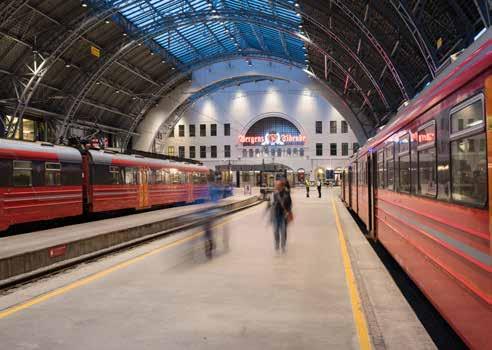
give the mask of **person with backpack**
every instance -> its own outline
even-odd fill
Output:
[[[284,253],[286,249],[287,233],[287,224],[293,220],[292,207],[292,200],[290,194],[285,185],[285,180],[277,180],[276,183],[271,206],[274,231],[275,249],[277,252],[281,248]]]

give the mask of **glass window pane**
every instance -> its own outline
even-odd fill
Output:
[[[422,195],[431,196],[437,196],[436,171],[436,153],[435,148],[431,148],[426,150],[418,152],[418,187],[417,192]]]
[[[451,143],[452,193],[452,198],[455,200],[475,205],[485,205],[487,198],[487,174],[486,145],[485,134],[481,134],[472,137],[468,137]]]
[[[399,189],[401,192],[405,192],[410,193],[411,183],[410,161],[410,155],[407,155],[399,157]]]
[[[455,133],[479,125],[481,125],[484,119],[483,106],[483,101],[480,99],[460,110],[456,112],[451,115],[451,133]]]
[[[378,188],[384,188],[385,186],[384,166],[384,154],[383,150],[382,150],[378,152]]]
[[[398,148],[398,152],[401,153],[407,152],[409,151],[410,141],[410,135],[407,134],[399,139]]]
[[[27,119],[23,119],[22,123],[23,123],[22,131],[23,135],[22,139],[28,141],[35,141],[36,137],[35,132],[35,122],[32,120]]]
[[[31,161],[13,161],[13,185],[17,187],[25,187],[32,186],[32,165]]]
[[[54,186],[61,185],[61,164],[59,163],[45,163],[45,185],[48,186]]]
[[[385,160],[386,158],[386,172],[387,178],[386,187],[391,190],[395,189],[394,188],[394,147],[393,143],[386,147]]]
[[[430,144],[435,142],[435,125],[434,123],[430,125],[423,129],[418,132],[418,144],[421,145]]]

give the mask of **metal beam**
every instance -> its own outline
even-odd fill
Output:
[[[305,44],[313,46],[317,50],[328,57],[341,70],[347,74],[355,87],[362,95],[364,99],[367,99],[367,103],[372,109],[372,104],[365,94],[358,83],[332,55],[328,53],[320,46],[308,39],[298,36],[297,30],[294,30],[295,24],[290,21],[282,21],[278,18],[261,12],[250,13],[246,17],[244,11],[228,10],[219,10],[216,15],[211,16],[208,11],[204,11],[192,13],[183,13],[163,18],[157,23],[151,26],[146,30],[147,34],[124,45],[112,55],[104,58],[101,62],[101,66],[87,79],[76,89],[80,92],[70,107],[67,112],[64,124],[60,131],[64,135],[68,132],[68,128],[76,113],[80,103],[91,89],[93,84],[101,77],[118,58],[126,54],[135,48],[139,43],[152,37],[158,36],[182,26],[210,21],[212,19],[226,19],[232,22],[243,22],[256,24],[284,32],[297,37],[305,42]]]
[[[55,38],[56,44],[55,48],[49,56],[45,58],[40,56],[41,59],[39,64],[35,62],[34,66],[30,67],[31,71],[31,77],[25,86],[19,99],[19,102],[15,111],[13,120],[17,117],[17,122],[14,126],[10,126],[7,132],[8,136],[15,135],[22,120],[25,111],[29,103],[37,88],[47,72],[48,72],[59,58],[83,35],[94,28],[105,19],[117,12],[119,8],[113,8],[99,12],[94,15],[89,15],[80,19],[75,26],[73,31],[64,33],[65,35]]]
[[[282,31],[278,31],[279,36],[280,38],[281,44],[283,48],[285,55],[290,58],[290,53],[288,49],[284,34]],[[274,0],[268,0],[273,13],[275,17],[278,17],[274,2],[272,1]]]
[[[402,3],[400,0],[388,0],[402,20],[411,34],[428,68],[429,72],[434,79],[435,77],[437,68],[435,54],[433,50],[429,44],[424,38],[424,36],[415,22],[413,17],[409,11]]]
[[[489,28],[492,24],[491,18],[492,4],[489,0],[473,0],[476,7],[480,15],[480,17],[483,23],[485,28]]]
[[[330,4],[336,5],[359,29],[366,37],[379,54],[390,71],[397,86],[405,99],[409,99],[409,94],[408,94],[404,83],[396,67],[392,61],[389,55],[383,46],[366,26],[363,21],[344,4],[344,0],[330,0]],[[303,18],[305,15],[303,12]]]

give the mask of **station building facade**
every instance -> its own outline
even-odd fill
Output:
[[[160,153],[198,160],[211,169],[221,172],[225,178],[240,186],[247,183],[255,186],[263,183],[272,184],[276,172],[285,172],[293,183],[303,182],[305,178],[314,179],[336,179],[349,158],[358,147],[357,139],[346,121],[329,102],[316,92],[300,84],[287,81],[269,80],[226,88],[197,101],[185,111],[177,124],[169,131],[159,130],[154,141],[154,150]]]

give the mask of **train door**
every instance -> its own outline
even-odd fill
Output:
[[[138,171],[138,208],[148,208],[149,206],[149,189],[148,185],[149,181],[149,173],[148,169],[144,168],[139,168]]]

